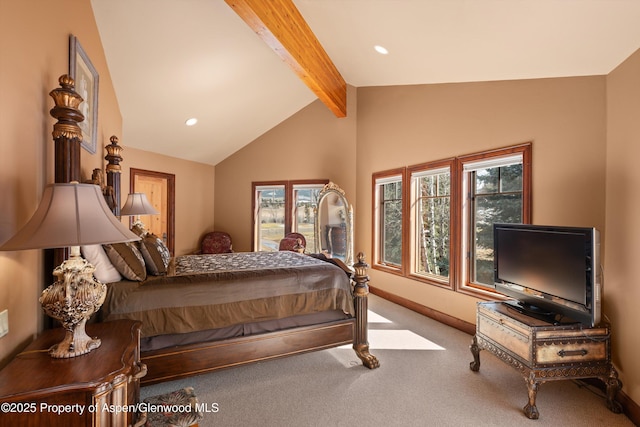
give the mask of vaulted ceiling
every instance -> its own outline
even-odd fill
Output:
[[[358,87],[524,79],[607,74],[640,47],[640,1],[634,0],[292,0],[347,85]],[[215,165],[318,98],[316,94],[284,58],[282,49],[264,41],[225,0],[91,0],[123,119],[122,145]],[[199,120],[195,126],[187,127],[184,122],[193,116]],[[386,56],[373,50],[377,44],[390,51]]]

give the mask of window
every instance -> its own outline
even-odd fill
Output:
[[[452,169],[453,161],[446,161],[413,167],[409,169],[411,188],[411,234],[411,244],[410,257],[412,261],[411,273],[419,278],[438,284],[450,286],[451,273],[451,235],[452,205],[451,201],[452,187]]]
[[[488,154],[470,156],[459,159],[463,173],[462,192],[464,196],[462,218],[463,237],[462,242],[465,259],[462,264],[465,281],[462,287],[468,290],[480,290],[493,289],[493,223],[526,223],[530,221],[530,169],[529,164],[530,146],[526,146],[527,150],[501,150]]]
[[[280,240],[289,232],[298,232],[304,235],[307,243],[307,247],[311,249],[315,248],[315,217],[318,195],[328,180],[316,180],[312,181],[292,181],[256,182],[252,183],[254,206],[254,229],[253,248],[257,251],[278,251]]]
[[[376,174],[374,178],[375,183],[374,188],[375,218],[374,223],[376,228],[374,232],[375,240],[375,263],[380,266],[386,267],[394,271],[398,271],[402,268],[403,220],[403,170],[395,170]]]
[[[255,212],[255,236],[254,247],[258,251],[277,251],[280,241],[285,235],[284,227],[285,221],[285,184],[273,184],[271,185],[262,185],[256,186],[254,190],[256,211]]]
[[[374,231],[376,260],[373,267],[408,276],[414,279],[460,291],[484,294],[493,290],[493,223],[529,223],[531,218],[531,143],[511,147],[412,166],[401,169],[374,174]],[[403,201],[403,187],[406,193]],[[408,230],[404,237],[403,230]]]

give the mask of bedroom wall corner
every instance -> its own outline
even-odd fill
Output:
[[[258,181],[316,179],[328,179],[334,182],[344,190],[347,198],[355,207],[356,193],[356,147],[357,95],[355,87],[347,86],[347,118],[337,118],[318,100],[313,102],[235,153],[216,165],[215,210],[215,228],[232,234],[234,251],[250,251],[252,244],[252,205],[251,182]]]

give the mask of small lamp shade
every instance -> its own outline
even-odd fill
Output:
[[[101,190],[97,185],[90,184],[58,183],[46,187],[39,207],[28,223],[14,236],[2,245],[0,249],[4,251],[31,249],[56,248],[62,247],[112,243],[139,240],[140,238],[130,231],[113,214],[107,205]]]
[[[122,216],[145,215],[155,215],[160,214],[151,204],[148,200],[145,193],[130,193],[127,198],[126,202],[121,209],[120,213]]]

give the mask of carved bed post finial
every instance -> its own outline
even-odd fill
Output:
[[[368,285],[369,278],[367,272],[369,266],[366,262],[364,253],[359,252],[357,256],[357,261],[353,266],[355,273],[353,277],[355,284],[353,292],[354,296],[354,305],[356,313],[356,328],[353,347],[356,353],[366,367],[373,369],[379,367],[379,362],[377,358],[369,353],[369,346],[367,334],[368,321],[367,317],[368,305],[368,296],[369,292]]]
[[[84,121],[84,116],[78,108],[83,99],[75,90],[75,82],[70,76],[65,74],[58,79],[61,87],[51,90],[50,94],[56,105],[50,110],[50,114],[59,121],[54,125],[52,134],[55,142],[55,183],[67,183],[73,181],[80,181],[80,146],[82,139],[82,133],[78,123]]]
[[[123,148],[118,143],[118,138],[114,135],[110,137],[111,144],[105,146],[107,153],[105,160],[109,161],[106,167],[107,181],[107,188],[113,191],[113,198],[115,201],[115,206],[112,207],[113,211],[116,216],[120,216],[120,202],[121,198],[120,187],[121,168],[120,163],[123,159],[120,153],[122,152]]]
[[[54,155],[55,161],[54,183],[68,183],[74,181],[81,182],[80,154],[82,138],[82,132],[78,124],[84,120],[84,116],[78,108],[83,99],[75,90],[75,81],[69,75],[65,74],[58,78],[60,87],[52,90],[49,94],[53,99],[55,104],[50,111],[51,116],[57,120],[53,127],[52,135],[55,145]],[[56,248],[53,253],[53,265],[60,265],[68,256],[68,248]]]

